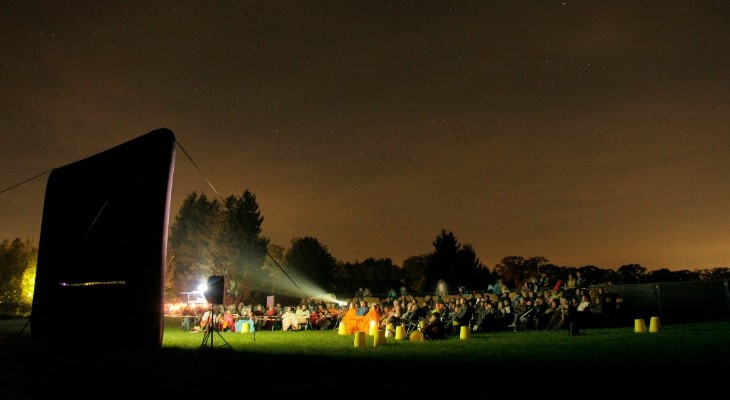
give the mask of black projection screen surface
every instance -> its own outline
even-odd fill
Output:
[[[31,321],[31,334],[34,342],[83,344],[103,341],[115,346],[137,346],[155,348],[161,347],[163,332],[163,309],[167,232],[171,191],[175,157],[175,137],[170,129],[158,129],[98,154],[53,170],[49,175],[44,202]]]

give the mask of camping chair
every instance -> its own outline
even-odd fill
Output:
[[[410,333],[414,330],[418,328],[422,320],[426,317],[428,313],[428,309],[424,307],[420,307],[418,310],[414,311],[414,314],[409,317],[406,326],[406,337],[409,337]]]
[[[406,327],[406,338],[408,338],[411,332],[418,328],[421,320],[420,319],[416,321],[412,320],[408,320]]]
[[[518,318],[517,327],[516,325],[516,330],[522,330],[522,331],[530,329],[537,329],[537,308],[533,306],[530,308]]]
[[[299,326],[299,330],[313,330],[313,326],[311,322],[311,318],[307,316],[306,323],[300,323]]]
[[[339,332],[339,327],[343,314],[341,313],[340,312],[334,320],[332,331]]]
[[[271,330],[272,332],[277,329],[280,330],[282,329],[282,320],[280,316],[270,316],[272,317],[268,317],[269,322],[271,322]]]

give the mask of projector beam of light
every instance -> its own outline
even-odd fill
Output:
[[[274,270],[267,273],[252,274],[244,279],[249,289],[270,295],[312,299],[341,304],[342,301],[337,299],[333,294],[327,292],[319,285],[310,281],[308,278],[295,272],[291,272],[287,275],[282,271]]]

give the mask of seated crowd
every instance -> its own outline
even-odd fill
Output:
[[[244,323],[249,325],[247,331],[252,332],[257,329],[293,331],[306,329],[321,330],[340,328],[349,335],[357,331],[369,332],[374,327],[388,332],[398,326],[421,330],[426,338],[438,338],[459,333],[460,326],[469,326],[474,333],[513,330],[556,330],[567,329],[570,324],[576,324],[581,328],[627,326],[628,321],[623,314],[623,298],[616,294],[608,293],[602,288],[567,288],[557,286],[553,289],[536,290],[525,289],[483,293],[468,293],[429,295],[418,297],[410,295],[392,296],[383,299],[376,297],[355,297],[345,306],[314,299],[302,299],[298,305],[283,307],[279,304],[269,306],[264,311],[263,306],[247,307],[242,304],[225,307],[221,305],[215,307],[211,317],[209,310],[198,310],[196,314],[190,310],[183,311],[182,328],[191,331],[203,330],[211,323],[220,331],[242,332]]]

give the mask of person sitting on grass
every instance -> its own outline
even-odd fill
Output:
[[[388,324],[392,324],[394,327],[401,324],[401,320],[402,312],[400,304],[396,302],[388,311],[386,315],[384,315],[381,326],[387,327]]]
[[[340,313],[340,308],[336,305],[338,304],[332,302],[327,304],[327,312],[328,318],[330,322],[330,326],[336,326],[338,323],[342,315]]]
[[[209,328],[213,328],[213,314],[211,310],[206,310],[199,319],[197,324],[192,328],[191,332],[207,332]]]
[[[369,307],[367,301],[363,300],[360,300],[358,304],[357,315],[358,316],[365,316],[368,312],[370,308]]]
[[[307,303],[301,303],[295,313],[297,318],[298,325],[305,330],[311,317],[311,313],[306,304]],[[299,328],[293,329],[298,330]]]
[[[265,309],[264,311],[263,305],[260,304],[259,303],[251,313],[252,318],[254,322],[256,322],[261,321],[266,314]]]
[[[238,320],[236,321],[234,326],[235,328],[235,332],[243,333],[243,327],[242,329],[243,324],[249,324],[249,332],[252,333],[255,331],[255,323],[251,315],[248,310],[242,309],[241,313]]]
[[[426,319],[428,317],[429,307],[425,304],[420,304],[415,298],[412,303],[412,310],[408,316],[406,320],[408,324],[418,324],[422,319]]]
[[[298,330],[299,326],[298,319],[296,315],[291,309],[292,308],[287,306],[282,316],[282,330],[287,331],[290,329],[294,330]]]
[[[263,317],[261,317],[256,321],[259,326],[263,329],[268,329],[273,327],[278,317],[278,310],[276,306],[270,304],[266,310]]]
[[[350,334],[354,334],[358,329],[359,320],[363,317],[357,317],[357,311],[358,307],[356,302],[353,301],[349,303],[349,308],[344,314],[342,318],[340,323],[345,325],[345,331],[348,335]]]
[[[379,323],[382,315],[379,303],[373,303],[368,307],[368,311],[358,322],[358,330],[369,333],[371,324],[377,328]]]
[[[427,324],[419,330],[423,333],[424,339],[430,339],[434,340],[443,339],[445,337],[443,324],[440,318],[440,315],[436,310],[429,315]]]
[[[324,303],[317,304],[317,308],[312,314],[312,321],[313,327],[320,330],[324,330],[328,328],[330,324],[330,320],[328,316],[329,312],[326,307]]]
[[[222,330],[225,331],[235,331],[236,330],[235,321],[234,317],[230,310],[226,310],[224,315],[223,317]]]
[[[183,330],[190,331],[192,328],[193,320],[195,317],[194,310],[189,306],[191,305],[187,305],[182,312],[181,327]]]

